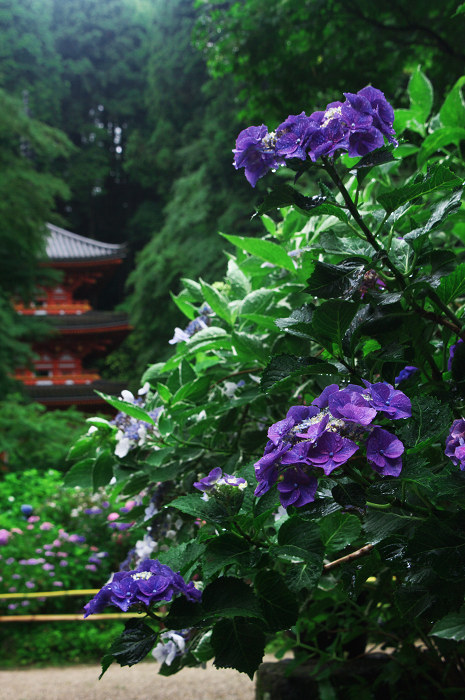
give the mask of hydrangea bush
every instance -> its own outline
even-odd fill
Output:
[[[416,696],[422,687],[451,690],[465,685],[465,533],[464,526],[465,482],[465,332],[463,324],[465,295],[463,163],[455,144],[464,136],[465,110],[459,80],[437,114],[431,114],[434,93],[426,75],[416,69],[409,84],[410,108],[395,112],[379,88],[368,86],[311,114],[290,115],[271,133],[265,125],[247,127],[237,138],[233,163],[254,187],[261,178],[268,188],[257,210],[266,231],[261,238],[224,235],[235,251],[228,253],[225,277],[213,284],[186,278],[174,301],[190,322],[202,317],[208,304],[208,321],[183,336],[177,332],[171,357],[148,368],[141,382],[149,387],[143,407],[121,398],[105,397],[114,407],[133,418],[157,426],[150,441],[119,456],[116,427],[101,423],[81,444],[80,459],[67,474],[69,483],[115,481],[115,488],[127,497],[144,489],[145,501],[133,511],[148,561],[106,583],[97,600],[121,607],[124,591],[134,610],[146,612],[146,619],[132,621],[104,657],[104,671],[113,659],[122,665],[137,663],[153,649],[165,675],[212,659],[216,667],[233,667],[253,677],[267,647],[280,655],[293,649],[297,663],[314,660],[313,671],[330,692],[330,670],[354,656],[390,649],[377,684],[403,679],[395,698]],[[180,584],[160,598],[157,575],[170,567],[166,579]]]

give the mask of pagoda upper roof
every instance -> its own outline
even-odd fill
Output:
[[[93,261],[119,259],[125,256],[125,244],[113,244],[99,241],[76,234],[54,225],[47,223],[48,235],[46,243],[46,253],[49,260],[56,262]]]

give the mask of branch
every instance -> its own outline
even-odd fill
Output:
[[[342,564],[346,563],[364,556],[372,551],[374,545],[368,544],[363,547],[345,556],[328,563],[323,566],[323,570],[326,572],[335,568]]]

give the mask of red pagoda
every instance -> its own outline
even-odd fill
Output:
[[[120,343],[130,330],[126,314],[109,311],[99,311],[92,308],[88,298],[93,286],[102,286],[125,256],[125,245],[109,244],[78,235],[53,225],[47,224],[49,234],[46,247],[47,259],[46,265],[62,272],[62,281],[54,287],[42,289],[33,303],[28,306],[16,304],[16,311],[20,314],[46,317],[53,331],[45,340],[35,343],[33,347],[36,356],[31,367],[18,369],[15,375],[26,387],[31,398],[51,408],[62,408],[73,405],[83,410],[94,411],[96,406],[104,408],[108,405],[95,393],[95,389],[107,393],[116,394],[124,387],[121,383],[103,381],[93,366],[97,358],[103,356]]]

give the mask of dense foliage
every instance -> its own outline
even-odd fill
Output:
[[[123,666],[139,662],[152,649],[166,675],[213,658],[215,666],[236,668],[253,676],[270,641],[279,653],[293,649],[298,663],[316,659],[315,673],[326,689],[332,685],[322,661],[336,665],[375,646],[391,650],[373,692],[401,678],[392,697],[410,697],[418,688],[463,693],[463,503],[464,367],[463,163],[457,148],[465,115],[460,79],[434,114],[432,83],[417,69],[409,83],[410,108],[397,111],[392,136],[393,111],[377,90],[349,94],[318,112],[287,117],[276,132],[252,126],[238,136],[234,163],[274,185],[257,210],[266,231],[260,238],[224,235],[234,247],[224,277],[213,284],[185,277],[183,290],[173,299],[190,323],[173,331],[173,356],[145,371],[140,397],[106,398],[128,418],[116,426],[102,423],[75,445],[79,460],[67,475],[68,483],[99,484],[104,477],[99,455],[111,449],[115,457],[105,463],[106,473],[127,496],[144,488],[147,493],[136,528],[153,512],[145,556],[134,558],[130,576],[116,577],[99,600],[120,607],[122,580],[135,610],[146,609],[146,621],[133,621],[103,657],[103,671],[114,659]],[[202,589],[202,602],[174,598],[167,613],[157,610],[165,589],[156,574],[156,559]],[[380,148],[376,131],[394,142]],[[359,691],[372,692],[359,681]]]
[[[54,470],[45,470],[28,469],[19,474],[7,473],[2,482],[0,525],[0,563],[2,592],[12,595],[19,593],[19,597],[0,599],[0,610],[2,615],[81,613],[87,596],[57,597],[40,596],[40,593],[88,589],[93,589],[123,561],[135,537],[130,532],[130,513],[136,502],[119,499],[116,493],[108,495],[101,489],[94,493],[80,489],[63,489],[62,473]],[[86,625],[79,622],[56,623],[51,620],[45,623],[21,622],[18,626],[8,622],[8,633],[2,636],[2,666],[95,660],[99,651],[122,626],[121,622]]]

